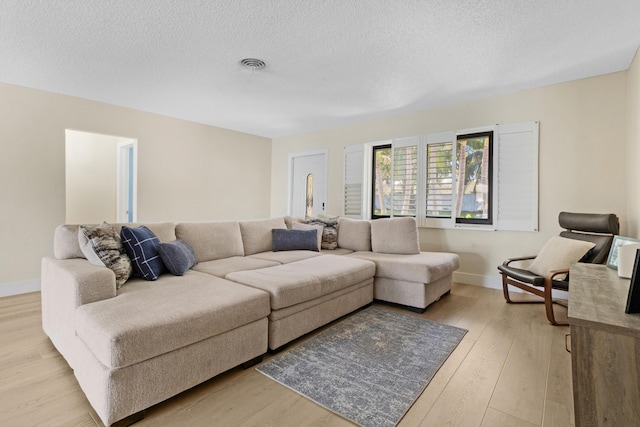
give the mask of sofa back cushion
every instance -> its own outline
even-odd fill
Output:
[[[78,232],[80,224],[67,224],[58,226],[54,233],[54,254],[55,258],[60,259],[85,258],[78,241]],[[159,238],[161,242],[168,242],[176,240],[175,224],[170,222],[144,224]],[[122,226],[135,227],[139,227],[142,223],[116,223],[111,224],[119,236]],[[87,224],[92,227],[98,226],[98,224]]]
[[[364,220],[355,220],[347,218],[340,218],[338,224],[338,247],[355,251],[371,251],[371,222]]]
[[[371,220],[371,243],[373,252],[396,254],[416,254],[420,253],[417,225],[414,217],[402,217],[398,218],[387,218]]]
[[[272,251],[273,244],[272,235],[272,229],[287,229],[284,218],[279,218],[265,219],[239,222],[242,237],[242,241],[244,248],[244,255],[250,255],[262,252]]]
[[[237,221],[221,221],[217,222],[185,223],[180,223],[176,225],[176,236],[181,239],[185,240],[193,249],[195,253],[197,262],[203,262],[226,258],[234,256],[242,256],[244,255],[242,238],[239,225]]]

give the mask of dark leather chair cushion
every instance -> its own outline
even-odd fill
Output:
[[[529,283],[538,286],[544,286],[544,277],[535,274],[527,270],[508,266],[501,265],[497,267],[502,273],[508,276],[525,283]]]
[[[497,268],[509,277],[525,283],[531,284],[535,286],[544,287],[544,277],[535,274],[527,270],[508,266],[501,265]],[[553,288],[568,291],[569,287],[568,277],[565,281],[553,280],[552,285]]]

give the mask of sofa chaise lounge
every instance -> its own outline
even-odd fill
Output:
[[[296,228],[302,221],[287,217],[249,221],[229,221],[194,223],[159,223],[146,225],[161,242],[185,241],[192,248],[197,264],[180,276],[164,273],[153,282],[134,277],[118,288],[114,272],[109,268],[90,264],[78,243],[78,225],[62,225],[54,233],[54,256],[42,259],[42,297],[43,329],[71,367],[84,393],[105,425],[129,424],[138,420],[145,409],[236,366],[258,363],[267,349],[278,350],[302,335],[371,303],[374,298],[405,305],[421,311],[450,290],[452,273],[460,264],[456,254],[419,252],[415,221],[411,218],[369,221],[341,219],[337,227],[337,248],[332,250],[273,250],[272,230]],[[115,228],[134,227],[139,224],[118,224]]]

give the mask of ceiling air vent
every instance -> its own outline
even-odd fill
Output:
[[[252,71],[256,71],[264,69],[266,67],[266,63],[262,60],[253,58],[246,58],[239,61],[240,66],[244,68]]]

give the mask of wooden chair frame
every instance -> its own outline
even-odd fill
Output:
[[[522,304],[531,304],[544,303],[548,321],[553,325],[558,326],[564,326],[569,324],[566,322],[558,322],[555,317],[553,307],[553,303],[567,307],[567,302],[559,299],[554,300],[552,296],[553,286],[553,279],[557,276],[570,273],[568,269],[562,269],[560,270],[553,270],[544,276],[544,286],[539,287],[528,283],[521,282],[501,272],[504,297],[507,303]],[[511,285],[543,298],[543,301],[512,300],[510,296],[508,286]],[[507,267],[511,262],[530,260],[535,258],[535,256],[527,256],[525,257],[509,258],[502,264]]]

